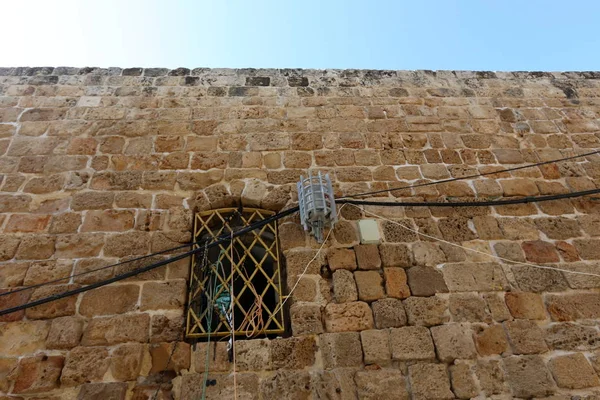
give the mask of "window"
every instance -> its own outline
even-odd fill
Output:
[[[283,279],[280,268],[276,221],[239,236],[220,245],[200,251],[193,256],[191,262],[186,329],[186,337],[191,339],[214,338],[229,336],[234,331],[236,337],[253,337],[278,334],[285,332],[282,292],[281,288]],[[228,208],[196,213],[194,220],[194,242],[209,243],[222,235],[228,235],[274,214],[270,211],[248,208],[241,209]],[[195,248],[202,248],[204,244],[198,244]]]

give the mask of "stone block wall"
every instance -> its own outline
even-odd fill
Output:
[[[290,333],[283,338],[236,340],[235,376],[224,342],[191,346],[182,339],[189,259],[183,260],[98,289],[0,317],[0,399],[196,399],[201,397],[207,351],[210,358],[206,398],[272,399],[597,398],[600,394],[600,199],[588,197],[506,206],[459,208],[343,206],[339,222],[323,249],[301,229],[297,215],[280,220],[279,235],[289,289],[299,282],[290,302]],[[600,73],[574,73],[385,71],[61,68],[0,68],[0,291],[4,293],[189,243],[193,212],[240,204],[277,211],[296,205],[295,181],[309,169],[330,172],[338,196],[437,181],[588,152],[600,147]],[[600,158],[597,154],[562,163],[380,194],[375,199],[393,201],[452,201],[557,194],[600,187]],[[168,257],[164,254],[1,297],[1,309],[94,283]],[[376,219],[382,238],[380,245],[360,245],[357,220]]]

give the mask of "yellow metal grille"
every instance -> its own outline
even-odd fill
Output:
[[[282,278],[280,268],[276,221],[237,237],[221,245],[198,252],[192,256],[189,287],[186,332],[187,338],[199,338],[210,337],[223,337],[231,335],[232,329],[236,336],[254,337],[259,335],[280,334],[284,332],[284,317],[282,305]],[[227,208],[197,213],[194,220],[194,242],[214,241],[218,236],[228,235],[242,228],[275,214],[269,211],[250,208],[239,209]],[[194,245],[198,249],[204,245]]]

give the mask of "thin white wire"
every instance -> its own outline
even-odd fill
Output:
[[[534,264],[512,260],[467,247],[456,244],[437,237],[425,234],[404,225],[398,222],[363,209],[356,205],[349,203],[345,203],[360,209],[370,215],[392,223],[398,225],[407,230],[422,236],[444,243],[472,252],[480,254],[500,260],[510,263],[533,267],[535,268],[553,270],[567,273],[599,277],[600,277],[600,274],[598,274],[569,270],[553,267]]]
[[[272,315],[274,316],[282,309],[286,302],[290,299],[292,294],[308,270],[309,266],[316,260],[327,242],[333,230],[334,229],[330,229],[323,242],[317,251],[317,252],[313,257],[306,265],[304,269],[298,278],[296,282],[284,300]],[[346,203],[344,203],[338,210],[337,214],[339,218],[339,216]]]

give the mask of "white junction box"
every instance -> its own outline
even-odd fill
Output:
[[[373,219],[363,219],[358,221],[358,225],[360,237],[361,244],[379,244],[381,240],[381,237],[378,226],[377,221]]]

